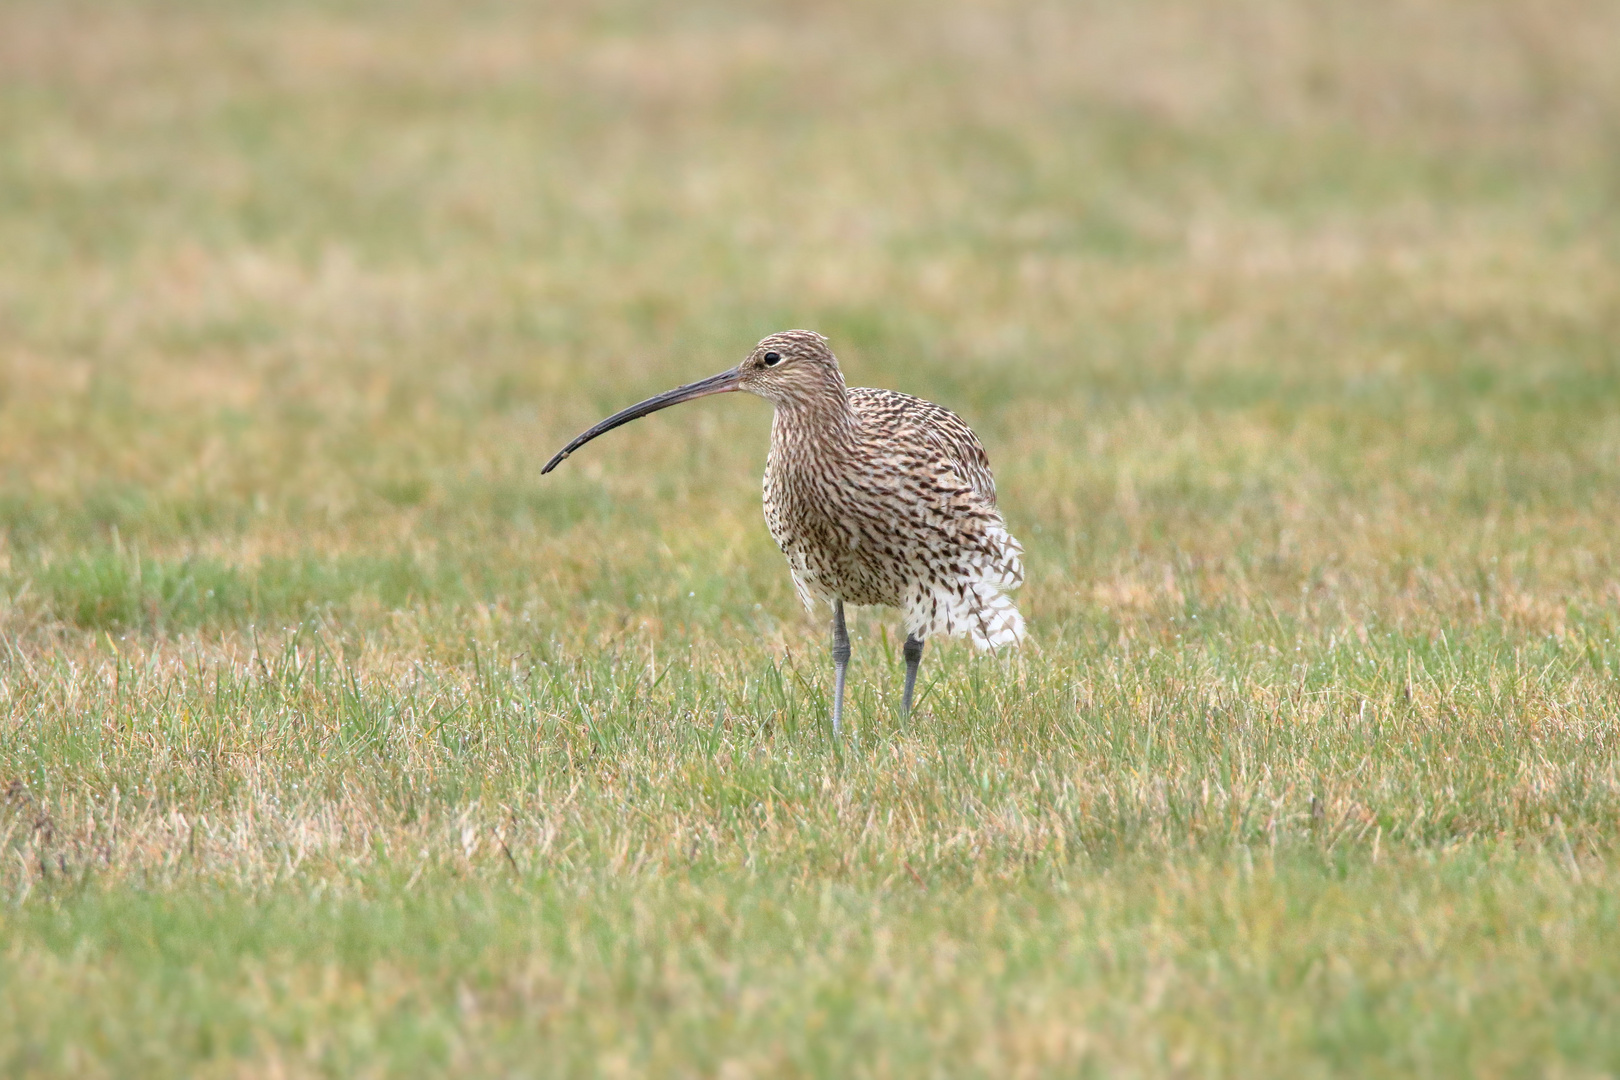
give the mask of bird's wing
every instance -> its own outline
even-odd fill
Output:
[[[851,408],[862,425],[881,431],[897,444],[911,443],[942,458],[992,508],[996,503],[995,485],[986,453],[969,426],[953,412],[925,400],[892,390],[852,387],[847,391]]]
[[[923,637],[967,635],[981,650],[1017,644],[1024,634],[1024,621],[1007,593],[1023,583],[1022,548],[1008,530],[995,503],[995,490],[987,455],[969,427],[953,413],[932,403],[891,390],[849,389],[850,404],[870,445],[894,467],[885,471],[898,503],[911,509],[910,531],[896,546],[906,550],[913,567],[902,603],[908,633]]]

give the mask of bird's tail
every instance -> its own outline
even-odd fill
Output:
[[[1008,593],[1023,583],[1022,546],[999,524],[988,536],[987,550],[976,553],[950,578],[916,583],[907,594],[905,608],[906,630],[922,639],[939,635],[968,637],[977,648],[988,651],[1019,644],[1025,633],[1025,622]]]
[[[978,588],[980,600],[978,608],[973,614],[967,632],[973,644],[982,651],[991,651],[1020,644],[1025,632],[1024,620],[1009,596],[994,588]]]

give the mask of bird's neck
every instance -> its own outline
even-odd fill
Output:
[[[815,445],[825,453],[854,447],[859,422],[850,406],[846,389],[841,378],[776,400],[773,424],[773,442],[788,442]]]

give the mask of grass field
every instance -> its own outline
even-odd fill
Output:
[[[8,3],[0,4],[0,1073],[18,1076],[712,1075],[717,1076],[1619,1076],[1620,1043],[1620,5],[1566,0],[705,3]],[[852,384],[899,387],[959,410],[989,448],[1009,524],[1027,547],[1029,645],[1002,659],[931,645],[916,714],[901,722],[895,613],[857,613],[848,740],[831,743],[825,626],[802,612],[758,507],[769,407],[741,396],[688,405],[611,434],[542,480],[538,464],[607,411],[736,362],[761,334],[796,325],[828,334]]]

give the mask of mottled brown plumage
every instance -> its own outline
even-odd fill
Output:
[[[777,380],[756,390],[777,406],[763,492],[769,530],[788,559],[802,599],[902,608],[907,631],[920,640],[941,634],[969,636],[982,649],[1015,643],[1022,634],[1022,619],[1004,592],[1022,583],[1021,549],[1006,529],[998,510],[987,457],[973,433],[956,415],[934,404],[892,390],[846,389],[835,359],[821,336],[797,330],[767,337],[745,364],[761,365],[763,356],[779,352],[784,370]]]
[[[585,442],[614,427],[673,404],[708,394],[745,390],[771,401],[776,408],[764,486],[765,519],[774,538],[788,559],[799,595],[808,608],[825,599],[834,610],[834,657],[838,667],[833,726],[838,729],[848,645],[841,612],[843,603],[900,607],[909,636],[905,653],[908,667],[903,708],[908,709],[924,639],[938,635],[968,636],[982,650],[1016,644],[1024,634],[1023,620],[1006,593],[1022,583],[1021,547],[1008,531],[996,505],[994,482],[983,448],[967,425],[950,410],[896,391],[846,387],[834,355],[821,335],[798,329],[768,336],[737,368],[634,405],[581,434],[543,468],[546,473]]]

